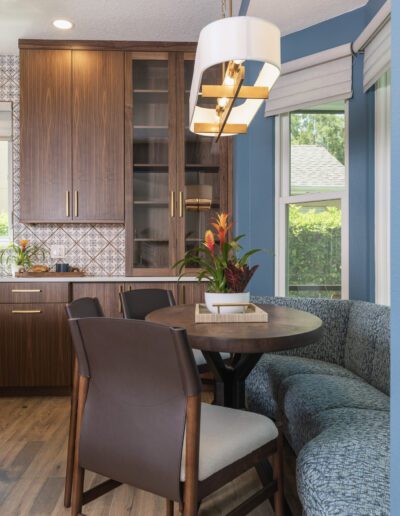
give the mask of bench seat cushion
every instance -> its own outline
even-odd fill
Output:
[[[297,482],[299,494],[306,516],[336,515],[345,516],[386,516],[390,514],[389,499],[389,412],[350,408],[333,408],[313,416],[314,426],[319,433],[302,448],[297,459]]]
[[[319,374],[340,376],[352,378],[357,378],[354,374],[342,367],[331,363],[307,358],[286,356],[273,354],[264,354],[246,381],[246,390],[247,402],[249,409],[267,416],[276,419],[278,404],[277,406],[278,395],[282,382],[286,379],[294,375],[303,374]]]
[[[389,397],[361,379],[339,376],[320,374],[298,374],[287,378],[282,382],[278,397],[278,405],[284,416],[285,433],[294,451],[298,454],[305,444],[320,432],[315,420],[315,416],[329,410],[339,408],[348,408],[389,412]]]

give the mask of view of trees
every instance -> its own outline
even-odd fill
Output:
[[[7,237],[8,235],[8,217],[7,213],[3,212],[4,213],[0,213],[0,237]]]
[[[289,210],[288,240],[289,286],[294,285],[341,285],[341,210],[333,206],[328,206],[324,209],[307,207],[306,205],[290,205]],[[320,292],[324,297],[331,293],[327,292]],[[307,293],[312,296],[319,295],[315,293]]]
[[[345,120],[344,113],[333,114],[329,113],[292,113],[290,117],[291,129],[291,144],[311,144],[323,146],[344,165],[345,139]]]

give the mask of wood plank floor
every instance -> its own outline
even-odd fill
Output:
[[[67,516],[70,512],[63,507],[64,479],[69,412],[69,398],[44,397],[40,398],[0,398],[0,516],[23,516],[27,515],[46,516]],[[124,485],[84,507],[84,514],[90,516],[109,516],[138,515],[142,516],[161,515],[165,513],[165,503],[163,499],[145,492]],[[225,514],[253,492],[260,488],[260,484],[255,471],[250,471],[203,501],[200,512],[200,516],[217,516]],[[271,516],[273,512],[269,503],[265,502],[252,512],[252,516]],[[85,487],[96,484],[101,478],[95,475],[87,474]],[[176,507],[175,515],[179,515]]]

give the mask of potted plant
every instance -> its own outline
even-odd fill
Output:
[[[11,271],[13,276],[15,276],[17,272],[20,272],[30,268],[33,262],[38,256],[45,257],[45,251],[39,246],[35,244],[30,245],[28,240],[23,239],[16,243],[12,242],[6,247],[0,250],[0,259],[1,263],[11,264]]]
[[[261,249],[253,249],[245,253],[240,258],[238,255],[242,249],[239,241],[246,235],[240,235],[234,238],[228,239],[228,233],[232,226],[227,213],[218,213],[216,218],[212,223],[213,230],[206,230],[204,242],[201,246],[187,252],[184,258],[176,263],[174,267],[178,268],[179,280],[185,273],[185,268],[198,268],[197,278],[200,282],[204,279],[208,280],[208,288],[205,294],[205,302],[209,311],[216,314],[218,310],[215,304],[249,303],[250,293],[245,291],[248,284],[257,269],[258,264],[251,267],[247,264],[250,257]],[[236,313],[242,311],[242,307],[229,306],[231,307],[221,307],[220,313]]]

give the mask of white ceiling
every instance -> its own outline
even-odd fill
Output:
[[[202,27],[221,16],[221,0],[0,0],[0,54],[16,54],[18,50],[18,38],[133,40],[176,41],[196,41]],[[367,0],[250,0],[249,15],[263,17],[277,24],[284,34],[296,31],[329,18],[364,5]],[[61,31],[52,26],[52,21],[57,18],[67,18],[74,23],[73,30]],[[242,0],[234,0],[234,15],[238,12]]]
[[[167,41],[197,41],[201,28],[210,22],[221,17],[221,0],[0,0],[0,54],[16,54],[18,50],[17,40],[21,38],[58,39],[71,39]],[[75,24],[72,30],[60,31],[52,26],[52,21],[58,18],[67,18]],[[238,13],[241,1],[234,0],[234,14]]]
[[[249,8],[247,14],[253,16],[258,16],[266,19],[274,23],[280,28],[282,35],[289,34],[358,8],[366,4],[368,0],[264,0],[250,0]]]

